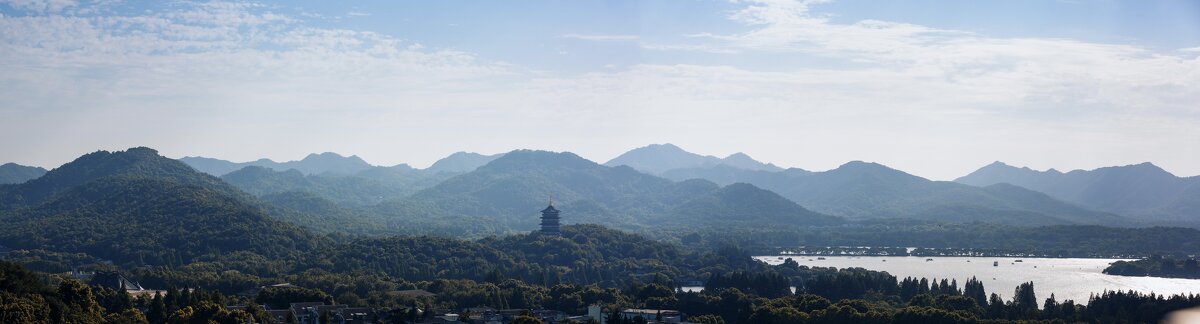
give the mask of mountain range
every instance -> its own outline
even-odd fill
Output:
[[[424,169],[411,168],[407,163],[388,167],[371,165],[356,156],[345,157],[334,153],[311,154],[303,160],[277,163],[265,158],[252,162],[238,163],[206,157],[186,157],[179,159],[197,170],[216,176],[250,194],[262,196],[302,192],[346,207],[358,207],[376,204],[386,200],[405,197],[459,174],[471,171],[502,155],[484,155],[476,153],[457,152],[434,163],[431,167]]]
[[[352,175],[373,170],[387,169],[398,170],[417,170],[405,164],[388,167],[373,166],[355,155],[345,156],[330,152],[310,154],[303,159],[298,161],[276,162],[266,158],[248,162],[233,162],[220,159],[205,157],[184,157],[179,160],[201,172],[207,173],[215,176],[221,176],[250,166],[261,167],[278,171],[296,170],[305,175]],[[500,156],[465,152],[457,152],[436,162],[430,167],[423,170],[432,173],[448,172],[455,173],[460,173],[472,170]]]
[[[1128,225],[1128,221],[1114,214],[1095,211],[1055,199],[1041,193],[1011,185],[997,185],[980,188],[952,182],[932,181],[875,163],[852,161],[832,170],[817,172],[794,169],[773,172],[741,169],[720,165],[710,167],[675,169],[664,172],[665,177],[679,181],[689,179],[705,179],[721,184],[744,182],[775,192],[799,204],[819,212],[856,219],[906,218],[953,222],[981,221],[1017,225],[1082,224]]]
[[[1052,197],[1098,210],[1120,214],[1141,222],[1153,224],[1183,224],[1194,226],[1200,223],[1200,182],[1200,177],[1178,177],[1151,163],[1100,168],[1092,170],[1076,170],[1064,173],[1056,170],[1038,171],[1025,167],[1018,168],[996,161],[954,181],[979,187],[1006,183],[1042,192]]]
[[[596,223],[625,228],[706,226],[730,225],[751,226],[771,225],[782,226],[832,225],[843,221],[839,218],[810,211],[769,191],[749,185],[719,186],[709,181],[699,180],[677,182],[639,172],[627,166],[610,167],[598,164],[570,153],[520,150],[508,153],[473,171],[449,179],[432,187],[420,191],[408,198],[384,204],[383,209],[405,210],[406,206],[422,206],[422,212],[410,212],[411,217],[424,218],[445,215],[473,216],[521,229],[532,229],[538,220],[536,213],[529,206],[543,205],[552,199],[555,205],[569,213],[565,221],[569,223]]]
[[[427,187],[434,185],[459,173],[453,172],[430,172],[426,170],[414,169],[402,164],[391,167],[372,167],[350,175],[331,173],[305,174],[295,169],[280,171],[258,166],[248,166],[221,176],[221,179],[251,194],[258,196],[290,192],[307,192],[346,206],[361,206],[377,204],[388,199],[405,197]]]
[[[989,166],[956,182],[932,181],[875,163],[852,161],[830,171],[785,169],[738,154],[723,158],[693,154],[667,143],[635,149],[601,165],[571,153],[521,150],[495,155],[456,153],[423,170],[403,164],[389,167],[373,166],[358,158],[326,153],[268,167],[203,158],[168,159],[147,148],[87,154],[40,177],[20,184],[0,185],[0,212],[15,221],[49,210],[64,197],[78,197],[99,189],[118,191],[106,178],[143,191],[153,188],[206,201],[226,201],[215,205],[278,222],[294,224],[321,232],[480,235],[535,229],[538,219],[537,211],[552,198],[567,223],[593,223],[634,230],[700,228],[777,228],[840,225],[859,220],[902,219],[959,223],[983,222],[1022,226],[1086,224],[1113,226],[1181,224],[1196,196],[1195,178],[1178,178],[1149,165],[1060,174],[1107,174],[1095,180],[1057,183],[1086,183],[1095,187],[1084,194],[1054,191],[1029,180],[1056,173]],[[1130,193],[1109,195],[1095,202],[1085,199],[1110,186],[1130,187]],[[1138,210],[1180,210],[1175,219],[1131,213]],[[241,167],[216,177],[197,172],[218,165]],[[1121,209],[1102,204],[1117,201],[1141,202],[1142,209]],[[1114,171],[1129,168],[1144,172],[1129,174]],[[114,206],[116,213],[129,213],[131,209]],[[136,204],[141,200],[127,198],[123,203]],[[79,206],[103,206],[107,203],[87,203]],[[1148,222],[1166,219],[1178,222]]]
[[[200,171],[216,176],[220,176],[248,166],[257,166],[282,171],[294,169],[305,174],[322,174],[326,173],[337,174],[353,174],[373,167],[357,156],[353,155],[345,157],[335,153],[327,152],[318,154],[316,153],[310,154],[303,159],[296,161],[278,162],[268,159],[260,159],[255,161],[239,163],[218,159],[202,157],[183,157],[178,160]]]

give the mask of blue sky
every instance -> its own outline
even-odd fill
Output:
[[[44,0],[2,0],[0,8],[0,86],[0,161],[53,167],[92,150],[148,145],[169,156],[201,155],[242,161],[265,157],[287,161],[321,150],[360,155],[372,163],[424,166],[454,151],[501,152],[521,148],[573,151],[600,163],[626,150],[651,143],[671,142],[701,154],[725,155],[740,151],[780,165],[823,171],[854,159],[878,162],[933,179],[951,179],[995,160],[1036,168],[1083,169],[1151,161],[1180,176],[1200,175],[1200,81],[1200,3],[1192,1],[788,1],[411,1],[163,2]]]

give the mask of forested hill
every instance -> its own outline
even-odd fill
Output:
[[[34,205],[81,185],[107,177],[126,176],[167,180],[181,184],[207,188],[235,196],[241,192],[217,178],[199,173],[190,167],[178,161],[160,156],[154,149],[139,147],[117,152],[99,151],[87,154],[48,172],[42,176],[19,185],[9,187],[0,198],[0,206],[9,208]]]
[[[639,172],[627,166],[609,167],[597,164],[573,154],[522,150],[509,153],[471,172],[450,179],[415,194],[408,199],[383,206],[408,211],[408,216],[422,218],[437,217],[435,213],[450,215],[470,215],[522,229],[532,229],[538,220],[536,212],[530,206],[544,205],[552,194],[556,205],[569,212],[564,221],[576,223],[597,223],[626,228],[638,228],[671,224],[701,227],[727,223],[738,223],[755,226],[795,226],[826,225],[838,223],[840,219],[810,211],[773,193],[747,185],[724,189],[717,185],[703,180],[676,182]],[[410,206],[423,206],[420,210],[411,211]],[[724,211],[737,211],[731,215]]]
[[[0,166],[0,184],[19,184],[41,176],[48,171],[40,167],[34,167],[21,165],[13,163],[6,163]]]
[[[180,162],[157,155],[156,151],[146,148],[134,148],[126,151],[90,153],[53,170],[42,177],[23,184],[9,187],[2,197],[9,207],[0,213],[0,245],[21,249],[41,249],[65,252],[81,252],[123,264],[181,264],[206,255],[215,256],[236,251],[245,251],[271,257],[285,257],[327,245],[327,240],[313,235],[294,226],[271,219],[245,194],[214,177],[197,172]]]

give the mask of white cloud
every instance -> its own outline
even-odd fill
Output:
[[[654,51],[685,51],[704,52],[718,54],[731,54],[738,53],[740,50],[722,46],[716,46],[700,44],[671,44],[650,43],[646,44],[642,44],[641,48]]]
[[[633,64],[571,76],[497,62],[467,51],[426,46],[395,36],[366,31],[315,27],[265,6],[237,3],[178,3],[163,10],[127,15],[57,13],[0,17],[0,109],[0,145],[6,153],[57,162],[97,149],[149,144],[175,156],[202,154],[245,161],[265,156],[287,159],[322,150],[358,154],[375,163],[423,163],[457,150],[500,152],[516,148],[542,148],[575,151],[600,161],[649,142],[670,142],[720,155],[740,151],[783,165],[822,170],[852,159],[874,160],[919,174],[947,180],[997,158],[1041,168],[1077,168],[1151,160],[1170,169],[1200,164],[1200,152],[1181,149],[1200,141],[1200,69],[1193,51],[1156,52],[1134,46],[1059,39],[1001,38],[909,24],[870,20],[840,25],[811,12],[812,2],[752,2],[729,18],[753,28],[745,33],[696,33],[675,44],[639,44],[647,50],[716,53],[729,64]],[[818,57],[849,62],[839,65],[786,64],[738,65],[740,58],[763,53],[783,61],[790,57]],[[566,34],[560,38],[599,41],[644,42],[635,35]]]
[[[1193,57],[1153,52],[1136,46],[1091,43],[1064,39],[1020,38],[996,38],[963,31],[945,30],[912,24],[867,20],[846,24],[832,23],[828,16],[811,12],[812,6],[823,1],[753,0],[743,9],[732,14],[729,18],[756,28],[747,32],[734,34],[697,33],[689,36],[701,42],[675,48],[712,52],[714,48],[723,48],[729,51],[790,52],[845,60],[860,65],[865,64],[909,75],[910,82],[929,79],[961,85],[970,92],[940,96],[959,96],[974,93],[1001,93],[1016,98],[1057,103],[1053,109],[1068,110],[1084,106],[1103,112],[1142,114],[1153,111],[1163,113],[1164,117],[1195,116],[1198,108],[1188,103],[1200,100],[1200,62]]]
[[[564,34],[557,36],[560,38],[573,39],[591,41],[635,41],[639,40],[639,35],[601,35],[579,34]]]

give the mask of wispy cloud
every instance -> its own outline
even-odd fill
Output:
[[[40,13],[56,13],[68,8],[77,7],[79,2],[72,0],[2,0],[0,2],[16,9],[30,11]]]
[[[997,38],[964,31],[938,29],[914,24],[867,20],[846,24],[832,23],[828,16],[811,12],[812,6],[825,1],[751,0],[744,9],[735,12],[728,18],[755,28],[747,32],[734,34],[702,33],[688,35],[700,42],[689,45],[700,51],[722,48],[732,51],[789,52],[840,59],[906,73],[914,79],[932,79],[976,88],[973,92],[987,93],[1006,92],[1018,98],[1056,102],[1067,107],[1090,106],[1093,112],[1118,112],[1143,114],[1150,110],[1194,118],[1198,110],[1182,99],[1200,99],[1200,62],[1191,57],[1156,52],[1132,45],[1092,43],[1066,39],[1030,38]]]
[[[414,162],[412,152],[424,152],[426,160],[460,149],[498,152],[523,146],[573,151],[602,160],[630,147],[664,141],[721,152],[745,151],[778,164],[816,169],[832,167],[851,159],[873,160],[935,178],[952,178],[985,162],[1017,156],[1030,166],[1070,168],[1152,160],[1166,167],[1200,165],[1198,154],[1178,154],[1200,140],[1200,63],[1194,48],[1159,52],[1137,46],[1044,38],[1005,38],[905,23],[869,20],[840,24],[817,12],[817,2],[751,1],[728,17],[747,28],[739,33],[701,30],[668,43],[650,42],[635,35],[563,34],[560,39],[635,43],[644,50],[713,56],[716,61],[683,63],[659,52],[654,64],[623,64],[585,73],[563,73],[507,64],[469,50],[428,46],[394,35],[305,24],[303,12],[294,17],[269,6],[241,3],[173,3],[130,14],[96,14],[87,2],[76,6],[24,5],[22,14],[0,16],[0,146],[9,154],[59,161],[93,149],[140,145],[160,146],[166,154],[191,155],[213,152],[231,159],[254,159],[266,154],[296,156],[322,149],[356,153],[379,163]],[[813,57],[843,64],[806,64]],[[54,157],[38,147],[56,147]]]
[[[613,35],[591,34],[565,34],[557,36],[560,38],[593,41],[637,41],[641,38],[637,35]]]

